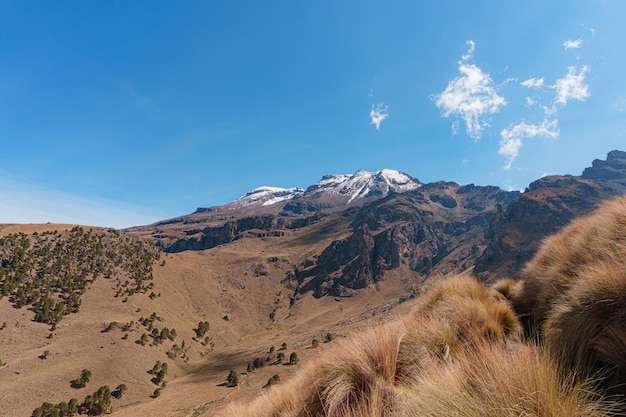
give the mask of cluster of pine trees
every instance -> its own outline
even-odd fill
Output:
[[[61,232],[57,231],[28,235],[23,233],[11,234],[0,239],[0,298],[7,296],[16,308],[30,306],[35,312],[35,320],[54,326],[66,315],[78,312],[81,302],[81,297],[88,285],[101,276],[109,279],[118,278],[118,285],[128,293],[145,292],[151,288],[148,282],[152,280],[152,264],[159,256],[159,251],[133,238],[128,237],[113,229],[99,232],[77,226],[70,230]]]

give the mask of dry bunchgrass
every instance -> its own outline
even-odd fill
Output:
[[[518,313],[527,320],[527,333],[535,333],[567,372],[573,371],[582,378],[597,377],[598,385],[612,394],[626,395],[626,196],[606,203],[589,216],[574,221],[561,232],[547,239],[536,256],[523,271],[523,280],[508,295]]]
[[[569,377],[563,377],[550,358],[533,345],[523,343],[501,344],[482,343],[471,350],[465,351],[448,364],[421,375],[410,385],[402,390],[402,406],[397,415],[430,417],[449,416],[470,417],[479,416],[488,417],[541,416],[560,417],[607,416],[612,412],[612,404],[603,402],[599,397],[592,395],[589,386],[577,384]]]
[[[543,334],[546,344],[569,369],[575,370],[584,377],[600,377],[601,386],[616,394],[626,395],[626,275],[625,270],[605,261],[586,268],[578,274],[578,280],[551,309],[547,316]]]
[[[559,233],[545,240],[537,254],[527,265],[522,274],[523,282],[520,289],[512,298],[515,309],[518,313],[528,316],[531,328],[541,329],[549,311],[556,305],[572,285],[580,280],[581,271],[600,262],[607,262],[626,273],[626,196],[607,202],[589,216],[575,220]]]

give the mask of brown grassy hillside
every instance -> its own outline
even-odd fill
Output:
[[[6,322],[0,333],[0,358],[5,364],[0,367],[0,416],[27,416],[44,402],[56,404],[75,398],[80,401],[106,384],[112,391],[121,384],[128,386],[121,399],[111,399],[115,415],[180,416],[210,414],[230,400],[251,398],[262,392],[269,378],[278,373],[283,380],[337,342],[323,343],[328,332],[339,340],[367,320],[379,321],[405,306],[398,303],[411,284],[404,273],[392,274],[385,288],[369,288],[353,299],[314,298],[310,295],[294,298],[289,286],[283,281],[295,264],[302,262],[318,250],[308,237],[295,232],[286,240],[272,237],[237,240],[227,246],[204,251],[162,255],[151,264],[151,278],[142,284],[149,290],[141,292],[120,293],[131,274],[117,268],[108,278],[105,273],[93,280],[91,273],[81,294],[78,312],[63,315],[55,325],[35,321],[36,312],[33,304],[16,305],[11,295],[0,298],[0,326]],[[48,238],[61,241],[71,234],[73,226],[35,225],[3,227],[4,235],[21,233],[20,239],[29,240],[29,250],[43,247],[42,235]],[[236,389],[223,386],[230,368],[245,373],[248,363],[269,356],[271,360],[244,377],[242,382]],[[149,373],[157,361],[168,363],[167,384],[158,398],[150,398],[157,387]],[[72,388],[71,380],[77,379],[84,368],[92,372],[91,380],[85,388]],[[295,351],[301,360],[298,365],[275,364],[279,352],[289,355]],[[177,332],[174,339],[165,338],[157,344],[151,334],[156,329]],[[49,276],[50,297],[59,303],[64,294],[54,292],[54,280]],[[209,322],[209,331],[199,338],[194,330],[203,321]],[[342,235],[327,233],[317,244],[323,246]],[[105,229],[93,228],[91,236],[105,234],[107,239],[118,239]],[[37,279],[40,263],[33,263],[30,277],[27,283]],[[145,345],[138,343],[145,332],[147,339]],[[313,338],[320,342],[318,348],[312,348]],[[288,346],[285,351],[279,351],[283,342]],[[323,222],[314,227],[325,228]]]

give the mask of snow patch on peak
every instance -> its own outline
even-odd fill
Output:
[[[402,185],[416,182],[416,180],[406,174],[399,171],[388,169],[383,169],[377,173],[382,177],[397,185]]]
[[[304,189],[297,187],[287,189],[285,188],[266,186],[262,186],[249,191],[245,196],[238,199],[232,203],[238,206],[246,206],[255,204],[270,205],[277,203],[284,200],[292,198],[303,193]]]
[[[420,182],[406,174],[395,170],[385,169],[375,172],[370,172],[360,169],[354,174],[326,175],[317,183],[307,188],[303,196],[316,196],[321,197],[322,194],[338,195],[348,197],[344,204],[350,204],[354,201],[362,198],[371,197],[383,197],[387,195],[391,192],[403,192],[415,189],[422,185]]]

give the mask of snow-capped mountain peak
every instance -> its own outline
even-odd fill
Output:
[[[324,176],[321,181],[307,188],[303,195],[305,197],[310,196],[310,197],[326,195],[326,196],[333,195],[347,197],[343,198],[345,204],[350,204],[354,201],[370,197],[376,197],[380,198],[387,195],[391,192],[400,193],[418,188],[421,184],[419,181],[406,174],[399,171],[388,169],[384,169],[376,172],[370,172],[362,170],[358,170],[355,174],[329,175]]]

